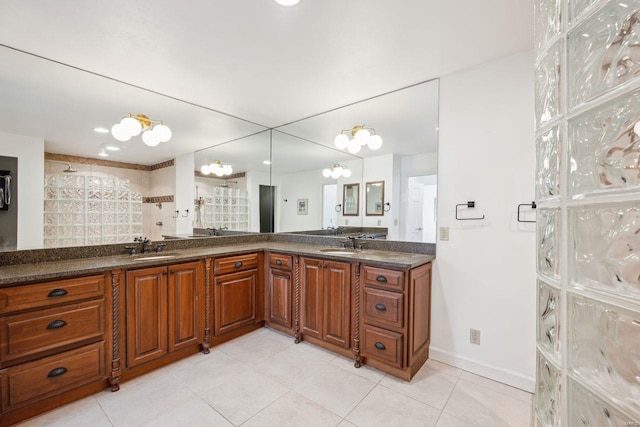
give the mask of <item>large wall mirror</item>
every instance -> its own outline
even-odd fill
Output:
[[[435,242],[435,211],[437,175],[438,80],[429,81],[323,113],[270,130],[257,124],[5,47],[0,47],[0,156],[17,157],[21,175],[14,181],[20,188],[16,195],[18,224],[30,224],[17,229],[18,239],[0,250],[129,242],[137,234],[157,240],[187,227],[215,228],[247,232],[306,232],[341,227],[386,227],[388,239]],[[93,132],[96,127],[109,128],[128,113],[142,113],[165,122],[173,130],[173,139],[156,147],[146,147],[138,136],[119,144],[111,135]],[[374,151],[365,146],[355,154],[334,146],[335,135],[356,125],[371,127],[384,139],[381,148]],[[385,181],[384,202],[389,204],[381,216],[366,215],[366,182]],[[335,206],[344,204],[344,185],[358,183],[359,203],[357,215],[346,215]],[[201,174],[202,166],[217,161],[230,164],[234,173],[220,177]],[[42,142],[39,147],[15,154],[16,139],[26,136]],[[187,170],[166,162],[176,158],[169,146],[180,146],[179,157],[194,157]],[[48,157],[41,163],[46,152],[96,159],[88,162]],[[119,163],[101,164],[100,151],[110,155],[105,159]],[[337,166],[349,172],[349,176],[333,174]],[[299,200],[305,200],[306,214],[298,210]],[[120,151],[108,151],[106,146],[118,146]],[[36,198],[35,204],[21,205]]]

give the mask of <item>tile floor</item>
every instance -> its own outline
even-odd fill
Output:
[[[360,427],[391,426],[460,427],[528,427],[531,419],[531,394],[429,359],[410,384],[368,367],[354,369],[352,361],[308,343],[294,344],[292,338],[269,329],[262,329],[214,348],[209,355],[197,354],[123,384],[120,392],[114,393],[107,390],[24,422],[22,426],[261,426],[356,426]]]

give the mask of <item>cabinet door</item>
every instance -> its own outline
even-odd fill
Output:
[[[247,271],[223,275],[216,278],[215,287],[215,320],[214,331],[216,336],[239,328],[248,325],[254,324],[256,320],[256,303],[257,281],[258,273],[256,269]]]
[[[321,339],[323,324],[322,320],[323,312],[323,261],[314,259],[300,258],[301,272],[301,328],[303,334]]]
[[[168,353],[167,336],[167,267],[157,267],[140,270],[128,271],[126,277],[126,308],[127,338],[127,361],[128,367],[133,367],[163,356]]]
[[[428,351],[430,340],[431,286],[431,263],[411,270],[409,281],[409,297],[411,302],[409,324],[409,363],[411,364],[414,359],[419,359],[421,354]]]
[[[351,298],[350,285],[350,264],[346,263],[330,261],[324,261],[324,293],[323,316],[323,333],[322,337],[324,341],[346,348],[350,348],[350,302]]]
[[[169,352],[201,342],[204,325],[203,317],[204,313],[204,300],[201,299],[204,294],[204,275],[202,263],[198,262],[180,264],[169,267],[169,298],[168,302],[169,332]]]
[[[292,328],[292,276],[291,272],[275,269],[269,269],[268,286],[268,299],[267,303],[268,317],[269,322],[275,323],[288,328]]]

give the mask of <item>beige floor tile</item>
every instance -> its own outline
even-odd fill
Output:
[[[477,425],[461,419],[453,416],[444,412],[443,411],[435,427],[477,427]],[[525,425],[521,427],[526,427]]]
[[[531,404],[507,395],[462,379],[460,378],[444,410],[447,413],[463,420],[481,427],[521,427],[529,425]]]
[[[442,411],[457,381],[457,377],[444,373],[440,370],[433,369],[428,366],[423,366],[414,377],[410,383],[388,375],[381,380],[380,384],[395,391],[406,395]]]
[[[292,347],[269,358],[261,362],[254,366],[255,370],[264,374],[284,385],[291,388],[296,384],[312,375],[329,364],[326,360],[311,353],[305,352],[300,350],[296,347]]]
[[[354,410],[347,416],[347,420],[359,426],[374,427],[400,426],[407,427],[434,427],[440,414],[440,411],[397,392],[378,385],[368,394],[362,402],[358,404]]]
[[[223,352],[213,352],[203,359],[196,363],[174,364],[167,366],[168,372],[196,393],[200,395],[226,382],[234,379],[246,371],[250,368]]]
[[[294,346],[300,350],[314,355],[323,359],[330,362],[339,356],[335,353],[313,344],[304,341]]]
[[[386,374],[378,370],[365,365],[363,365],[359,368],[355,368],[353,359],[348,359],[344,357],[340,356],[332,360],[331,364],[339,367],[376,383],[380,382],[385,375]]]
[[[196,397],[175,407],[171,410],[143,425],[146,427],[231,427],[234,425],[226,419],[199,397]]]
[[[340,423],[342,418],[314,402],[292,391],[286,394],[245,423],[242,427],[326,427],[335,426]]]
[[[220,351],[225,353],[248,365],[252,365],[277,354],[289,348],[290,344],[284,342],[278,339],[274,339],[256,332],[250,334],[236,339],[224,344],[220,347]]]
[[[338,427],[359,427],[354,424],[353,424],[345,419],[339,425],[338,423]]]
[[[258,334],[262,335],[271,339],[276,340],[285,344],[289,346],[295,346],[294,337],[290,335],[281,332],[267,327],[265,327],[258,330]]]
[[[255,371],[249,371],[237,377],[232,381],[224,384],[204,394],[202,397],[205,401],[226,418],[236,425],[239,425],[247,420],[289,391],[289,389],[260,373]]]
[[[74,426],[83,427],[89,425],[93,427],[108,427],[113,426],[95,398],[91,396],[75,402],[74,402],[52,411],[30,419],[18,425],[24,427],[56,426]]]
[[[460,378],[466,381],[501,393],[522,401],[529,403],[532,401],[533,394],[517,388],[512,387],[502,383],[494,381],[484,377],[467,372],[462,372]]]
[[[141,425],[154,419],[196,396],[192,391],[166,371],[161,375],[151,375],[147,381],[139,381],[133,385],[125,383],[126,387],[122,387],[120,391],[114,393],[108,390],[95,395],[98,401],[110,420],[116,427],[123,426]]]
[[[443,373],[457,377],[459,377],[463,371],[462,369],[454,367],[449,365],[432,359],[428,359],[423,366],[426,366],[432,369],[437,370]]]
[[[375,386],[375,383],[360,376],[356,375],[336,366],[329,364],[312,376],[305,380],[295,385],[294,390],[317,403],[344,418]]]

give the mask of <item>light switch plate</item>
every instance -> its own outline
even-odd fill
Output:
[[[448,241],[449,239],[449,227],[439,227],[439,237],[441,241]]]

